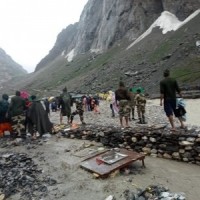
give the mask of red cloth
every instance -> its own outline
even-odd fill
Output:
[[[3,123],[0,123],[0,137],[3,137],[4,133],[4,131],[10,131],[11,133],[12,129],[11,124],[7,122]]]
[[[30,95],[29,94],[27,91],[23,90],[21,91],[20,92],[20,96],[25,99],[28,99]]]

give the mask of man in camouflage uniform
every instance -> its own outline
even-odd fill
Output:
[[[129,127],[129,121],[128,121],[130,114],[130,108],[129,104],[130,98],[129,93],[124,84],[122,81],[120,81],[119,86],[119,87],[115,92],[115,100],[117,105],[119,105],[119,112],[120,124],[122,128]],[[125,118],[125,127],[123,123],[123,122],[123,118]]]
[[[81,120],[82,124],[85,124],[83,115],[84,111],[83,108],[83,104],[82,100],[76,100],[75,102],[76,106],[76,110],[73,112],[72,113],[70,118],[71,118],[70,124],[71,123],[72,124],[74,117],[74,116],[78,114],[80,118],[80,122]]]
[[[142,93],[141,95],[141,89],[139,89],[138,88],[137,93],[135,97],[135,99],[137,110],[139,122],[140,124],[144,124],[146,123],[145,120],[145,115],[144,115],[145,113],[146,99]]]
[[[135,120],[134,114],[135,110],[136,103],[135,100],[135,95],[130,88],[129,92],[130,98],[129,104],[130,108],[130,112],[129,121],[131,121],[131,112],[132,114],[132,120]]]

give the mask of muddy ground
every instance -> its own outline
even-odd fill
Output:
[[[119,173],[114,176],[103,179],[96,179],[92,173],[88,172],[80,167],[80,164],[89,148],[97,149],[103,145],[94,142],[72,139],[68,139],[54,135],[52,137],[38,144],[11,146],[8,148],[0,148],[0,152],[20,152],[27,153],[37,163],[39,167],[43,169],[43,173],[50,175],[57,180],[57,184],[53,186],[48,187],[49,192],[47,196],[42,199],[51,200],[57,199],[62,200],[103,200],[110,195],[114,195],[117,200],[125,200],[124,193],[125,190],[136,191],[136,188],[144,188],[151,184],[162,185],[169,188],[171,192],[185,192],[187,200],[199,200],[200,194],[199,186],[200,184],[200,167],[197,165],[180,162],[158,158],[148,157],[148,155],[145,159],[146,168],[142,168],[142,164],[138,161],[132,164],[131,169],[131,173],[127,174],[123,172]],[[101,114],[96,114],[89,112],[85,114],[85,120],[87,123],[112,124],[118,126],[119,124],[118,118],[111,118],[110,115],[109,105],[107,103],[103,102],[100,107]],[[147,108],[147,117],[149,124],[159,123],[167,123],[166,119],[162,110],[157,104],[157,101],[149,101]],[[55,113],[51,113],[51,119],[54,123],[58,123],[59,119],[59,112]],[[21,200],[20,193],[19,193],[8,198],[10,200]],[[194,103],[188,101],[188,114],[193,109]],[[194,124],[191,123],[187,126],[198,125],[198,122],[194,121]],[[74,119],[78,124],[79,122],[78,116]],[[153,114],[149,115],[153,110],[157,110]],[[136,121],[130,123],[132,127]]]

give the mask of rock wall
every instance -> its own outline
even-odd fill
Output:
[[[71,138],[83,139],[89,140],[93,140],[97,142],[100,142],[104,145],[113,148],[118,147],[145,153],[146,155],[150,155],[156,157],[171,159],[180,161],[192,163],[200,165],[200,129],[180,130],[178,132],[172,133],[167,129],[161,126],[153,127],[138,127],[121,130],[120,128],[112,127],[103,127],[91,126],[87,126],[83,127],[63,133],[66,137]]]
[[[143,32],[157,19],[164,10],[167,10],[175,14],[180,19],[184,19],[200,7],[200,1],[198,0],[150,0],[124,0],[126,1],[118,0],[89,0],[84,9],[80,17],[80,21],[74,25],[69,26],[59,34],[54,47],[49,53],[36,67],[36,71],[45,66],[63,52],[65,56],[74,49],[74,55],[87,52],[89,51],[100,52],[104,51],[115,44],[122,39],[126,38],[131,41],[135,40]]]
[[[162,0],[162,2],[164,10],[167,10],[174,14],[181,20],[183,20],[188,16],[199,8],[200,8],[200,1],[198,0]]]

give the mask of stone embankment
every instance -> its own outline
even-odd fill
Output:
[[[155,157],[165,158],[170,159],[192,163],[200,165],[200,130],[196,129],[192,129],[186,130],[179,129],[178,131],[173,133],[169,129],[162,125],[141,127],[128,128],[123,130],[121,128],[112,126],[108,127],[109,126],[86,125],[88,126],[83,126],[76,129],[63,131],[62,133],[64,137],[70,138],[74,138],[93,141],[100,142],[104,145],[113,148],[117,147],[124,148],[137,151],[138,152],[142,152],[148,155]]]
[[[137,124],[138,120],[130,121],[131,128],[122,130],[120,126],[118,115],[114,118],[111,117],[111,111],[109,107],[109,103],[101,100],[99,109],[101,114],[96,114],[92,112],[84,112],[85,123],[89,125],[80,127],[78,129],[66,131],[61,131],[65,137],[72,138],[92,140],[100,142],[106,146],[111,147],[120,147],[134,150],[138,152],[143,152],[148,155],[176,160],[193,163],[200,164],[200,130],[198,117],[199,111],[199,100],[186,100],[187,120],[185,123],[187,127],[187,130],[177,128],[177,132],[170,132],[170,126],[162,107],[159,104],[159,99],[155,100],[147,100],[146,113],[145,112],[147,124],[141,125]],[[59,123],[59,113],[52,113],[51,116],[52,121],[57,124]],[[74,120],[75,123],[80,123],[79,117],[77,115]],[[181,126],[176,118],[175,121],[176,127]],[[137,119],[137,114],[135,111],[135,116]]]

